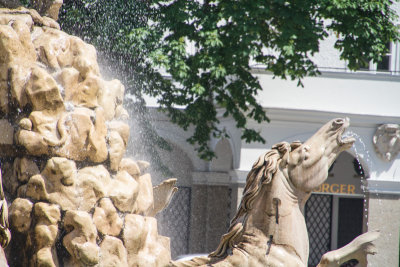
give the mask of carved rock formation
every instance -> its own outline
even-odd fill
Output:
[[[0,152],[5,180],[6,195],[13,201],[10,207],[10,227],[14,236],[8,251],[11,265],[43,266],[165,266],[170,260],[169,239],[158,234],[156,220],[152,217],[166,206],[176,190],[174,186],[176,179],[170,179],[153,190],[150,174],[145,171],[149,164],[145,162],[124,158],[130,130],[126,121],[128,112],[123,108],[124,86],[117,80],[105,81],[100,74],[95,48],[78,38],[60,31],[56,18],[62,0],[36,0],[31,3],[40,13],[32,9],[19,8],[14,10],[0,9],[0,125],[2,132],[0,139]],[[0,233],[0,244],[8,243],[7,235],[8,218],[5,199],[2,193],[0,226],[7,230]]]

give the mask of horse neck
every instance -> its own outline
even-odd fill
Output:
[[[283,174],[280,170],[274,176],[270,183],[263,185],[258,195],[254,201],[251,209],[247,214],[244,227],[243,237],[249,239],[245,242],[271,242],[275,244],[288,245],[292,246],[295,251],[299,245],[295,242],[290,241],[298,236],[306,240],[308,247],[308,240],[304,217],[302,211],[307,193],[297,190]]]

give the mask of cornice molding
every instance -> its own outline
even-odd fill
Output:
[[[400,182],[395,181],[381,180],[367,180],[366,189],[367,192],[371,194],[385,194],[400,195]]]

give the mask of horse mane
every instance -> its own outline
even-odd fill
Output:
[[[282,158],[289,152],[302,144],[297,141],[290,144],[286,142],[282,142],[275,145],[268,151],[261,155],[253,165],[246,179],[246,183],[240,205],[234,217],[231,221],[230,226],[227,233],[222,236],[220,243],[215,251],[209,254],[210,257],[223,257],[229,248],[231,249],[236,246],[237,241],[243,231],[243,223],[245,223],[248,212],[252,209],[252,204],[260,192],[264,184],[269,184],[277,171]]]

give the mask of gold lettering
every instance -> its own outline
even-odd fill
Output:
[[[353,185],[348,185],[348,193],[351,194],[355,194],[355,191],[354,193],[355,189],[355,186]]]
[[[341,184],[340,187],[340,193],[346,193],[345,190],[346,188],[345,187],[346,185],[345,184]]]
[[[333,193],[333,194],[337,193],[348,194],[355,194],[355,186],[350,184],[335,184],[323,183],[323,184],[317,187],[313,192],[329,193]]]
[[[330,191],[333,193],[338,193],[339,189],[339,185],[337,184],[332,184],[330,187]]]
[[[321,185],[317,187],[314,191],[315,192],[321,192],[321,188],[322,186]]]
[[[322,186],[322,192],[329,193],[329,184],[324,183]]]

